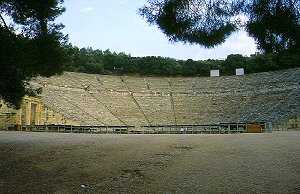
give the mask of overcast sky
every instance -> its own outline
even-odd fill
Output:
[[[74,46],[83,47],[91,47],[94,49],[104,50],[109,49],[113,52],[124,52],[133,56],[160,56],[169,57],[177,59],[191,59],[195,60],[216,59],[223,59],[230,54],[240,54],[249,56],[255,53],[256,47],[252,38],[248,37],[245,32],[234,33],[224,44],[213,49],[205,49],[201,46],[178,43],[170,43],[167,37],[155,26],[150,26],[138,13],[138,8],[148,3],[146,0],[65,0],[64,6],[66,7],[66,12],[61,15],[56,21],[61,22],[66,26],[63,31],[65,34],[69,34],[69,40]]]

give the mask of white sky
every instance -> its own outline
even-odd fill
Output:
[[[256,46],[252,38],[248,37],[245,32],[234,33],[225,43],[213,49],[205,49],[198,45],[193,45],[178,43],[170,43],[165,35],[159,30],[157,26],[150,26],[138,13],[138,9],[148,2],[145,0],[65,0],[64,6],[66,7],[66,11],[55,22],[61,22],[66,26],[62,32],[69,35],[69,40],[74,46],[83,47],[91,47],[94,49],[104,50],[109,49],[113,52],[124,52],[133,56],[160,56],[169,57],[177,59],[191,59],[195,60],[216,59],[224,59],[230,54],[240,54],[248,56],[255,53]]]

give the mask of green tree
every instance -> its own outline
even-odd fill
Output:
[[[186,60],[188,61],[184,61],[186,62],[182,64],[181,74],[185,76],[193,76],[197,75],[197,70],[198,62],[191,59]]]
[[[209,76],[210,76],[210,72],[211,68],[209,63],[206,63],[206,61],[198,61],[197,72],[199,76],[204,76],[202,77]]]
[[[34,0],[0,0],[0,87],[0,98],[4,99],[9,104],[18,108],[21,106],[22,97],[27,94],[36,93],[28,84],[31,79],[37,76],[49,76],[63,72],[64,65],[68,58],[65,50],[62,46],[66,43],[67,39],[60,31],[64,25],[54,23],[55,18],[64,12],[64,8],[60,6],[64,0],[50,0],[46,1]],[[4,15],[9,18],[10,22],[4,20]]]
[[[148,0],[148,4],[139,9],[140,14],[151,24],[157,25],[172,41],[180,41],[195,44],[199,44],[208,48],[213,47],[224,42],[229,35],[233,32],[244,28],[257,42],[258,48],[266,52],[282,52],[287,50],[293,54],[299,53],[299,47],[300,31],[299,27],[300,21],[300,0],[253,0],[249,1],[241,0],[232,0],[228,1],[220,0]],[[246,16],[246,21],[242,22],[241,16]]]
[[[231,54],[230,56],[229,54],[223,64],[224,70],[223,69],[225,75],[235,75],[235,69],[240,68],[245,68],[247,66],[247,62],[246,57],[245,57],[240,54]]]
[[[269,53],[282,53],[286,51],[293,55],[299,52],[300,42],[300,1],[296,0],[255,0],[245,9],[249,16],[249,19],[246,25],[246,29],[249,33],[257,42],[259,48]]]

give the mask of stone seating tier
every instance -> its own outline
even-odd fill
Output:
[[[121,76],[97,75],[69,72],[64,73],[62,76],[56,76],[49,78],[39,78],[32,82],[44,89],[41,98],[45,105],[69,119],[73,120],[83,125],[126,125],[130,126],[157,125],[174,125],[232,123],[239,122],[258,122],[262,121],[271,122],[278,122],[293,116],[299,114],[300,93],[299,84],[300,68],[274,72],[268,72],[241,76],[207,77],[191,77],[187,78],[181,77],[143,77]]]

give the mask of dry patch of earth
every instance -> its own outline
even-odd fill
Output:
[[[292,131],[276,132],[265,134],[202,135],[124,135],[108,134],[102,135],[94,134],[33,133],[0,131],[0,193],[148,193],[300,193],[300,131]]]

